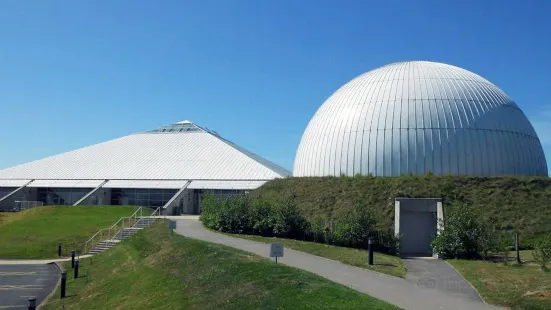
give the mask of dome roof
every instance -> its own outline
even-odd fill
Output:
[[[531,124],[513,100],[497,87],[485,79],[467,70],[446,64],[423,61],[413,61],[390,64],[358,76],[337,90],[316,112],[304,133],[296,154],[293,175],[298,176],[354,175],[395,176],[403,174],[424,174],[430,172],[440,175],[514,175],[547,176],[547,166],[542,146]]]

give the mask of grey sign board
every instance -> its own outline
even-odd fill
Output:
[[[270,253],[270,257],[283,257],[284,255],[284,244],[282,243],[271,243]]]

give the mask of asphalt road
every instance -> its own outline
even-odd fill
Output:
[[[37,306],[43,300],[54,290],[60,276],[60,270],[53,264],[43,264],[39,265],[0,265],[0,309],[26,309],[28,306],[28,298],[33,297],[37,297]]]

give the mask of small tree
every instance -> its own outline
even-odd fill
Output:
[[[535,260],[539,263],[542,268],[545,268],[548,263],[551,262],[551,236],[547,235],[538,240],[534,243],[534,247],[533,254]]]
[[[495,251],[498,241],[494,229],[494,225],[475,214],[468,208],[462,206],[452,208],[447,210],[444,226],[445,228],[439,231],[439,235],[435,237],[432,243],[433,250],[442,258],[465,258],[469,259],[483,257],[487,256],[490,252]]]

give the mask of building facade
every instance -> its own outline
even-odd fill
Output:
[[[257,188],[269,180],[290,176],[290,172],[266,160],[223,138],[217,133],[188,121],[168,125],[146,132],[138,133],[11,168],[0,170],[0,208],[9,209],[16,205],[16,201],[38,201],[48,205],[135,205],[153,208],[161,207],[165,214],[199,214],[201,197],[207,193],[223,197],[240,194]]]

